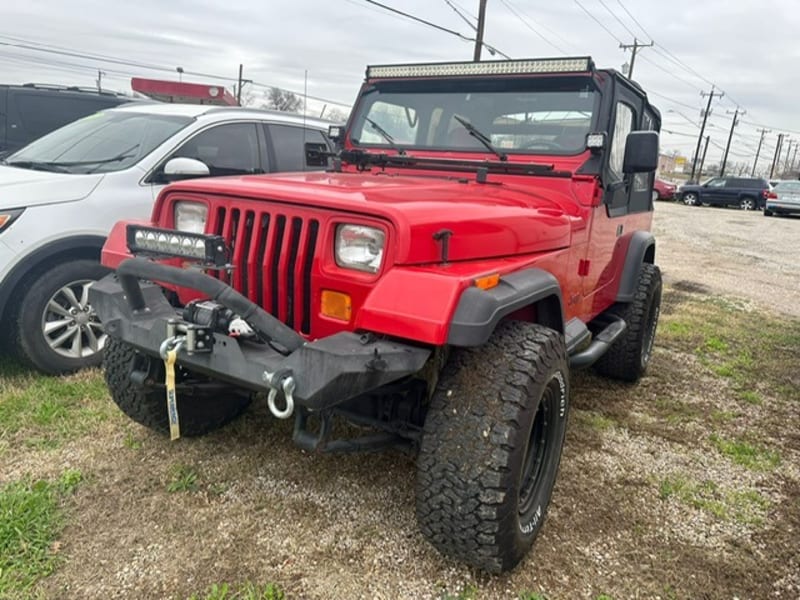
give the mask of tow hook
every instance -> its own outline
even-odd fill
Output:
[[[279,370],[272,373],[265,371],[262,376],[263,380],[270,389],[267,400],[270,411],[276,418],[283,419],[287,419],[293,414],[294,408],[294,402],[293,395],[296,388],[296,383],[290,371],[286,370]],[[282,410],[278,408],[276,401],[279,391],[282,391],[285,399],[285,406]]]
[[[170,431],[170,438],[172,441],[177,440],[180,436],[180,426],[177,405],[175,374],[175,365],[178,353],[184,345],[186,338],[185,336],[172,335],[164,340],[160,346],[159,353],[164,361],[165,367],[165,383],[168,419]]]

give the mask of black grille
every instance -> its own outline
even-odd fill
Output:
[[[229,209],[220,206],[213,214],[216,220],[210,230],[223,236],[232,251],[232,275],[220,270],[218,276],[287,325],[305,334],[310,334],[312,299],[311,272],[316,251],[319,231],[319,220],[287,210],[276,210],[272,211]]]

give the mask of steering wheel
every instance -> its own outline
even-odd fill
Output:
[[[564,150],[564,147],[556,142],[544,140],[540,140],[536,141],[530,142],[521,146],[521,149],[531,149],[539,147],[545,149],[560,150]]]

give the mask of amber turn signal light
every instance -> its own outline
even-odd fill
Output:
[[[320,312],[324,316],[345,321],[350,321],[352,310],[352,304],[351,297],[347,294],[329,290],[323,290],[321,297],[321,308]]]
[[[496,287],[499,283],[500,277],[499,273],[493,274],[477,278],[474,281],[475,286],[481,289],[486,290]]]

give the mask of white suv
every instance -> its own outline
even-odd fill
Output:
[[[325,160],[309,150],[333,149],[326,135],[328,122],[285,113],[195,105],[138,103],[97,113],[52,132],[5,159],[0,166],[0,324],[22,358],[46,373],[61,373],[100,363],[105,336],[87,301],[89,285],[108,271],[99,264],[100,250],[113,224],[122,219],[149,218],[154,200],[163,186],[171,180],[190,177],[252,174],[325,168]]]

